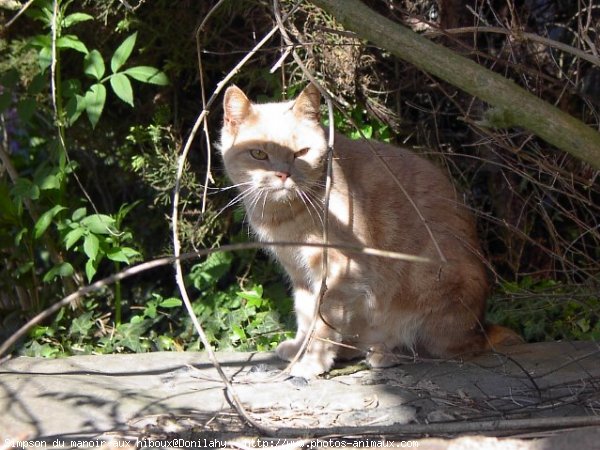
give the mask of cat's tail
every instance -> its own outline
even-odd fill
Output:
[[[491,324],[487,324],[485,333],[486,333],[487,350],[492,350],[496,347],[515,345],[525,343],[524,339],[516,332],[508,328],[499,325]]]

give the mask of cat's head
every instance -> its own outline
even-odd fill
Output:
[[[221,134],[220,147],[226,171],[230,179],[243,191],[248,190],[249,194],[265,195],[265,202],[287,202],[302,196],[302,192],[315,191],[315,187],[322,186],[325,167],[327,144],[324,133],[319,121],[320,96],[316,87],[311,84],[293,101],[259,104],[251,102],[237,86],[228,87],[224,97],[224,122]]]

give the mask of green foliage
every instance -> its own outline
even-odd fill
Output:
[[[141,307],[130,305],[127,314],[128,320],[118,324],[111,323],[97,299],[89,299],[84,302],[82,314],[64,307],[51,324],[35,327],[30,333],[30,338],[21,351],[23,355],[32,356],[57,357],[78,354],[91,354],[177,350],[197,350],[201,348],[196,333],[180,299],[176,297],[164,297],[154,291]],[[213,253],[207,260],[192,267],[188,280],[190,285],[198,290],[198,296],[193,303],[194,310],[201,321],[213,347],[220,350],[273,350],[279,342],[291,336],[289,322],[292,301],[281,291],[281,286],[276,284],[266,288],[259,284],[243,289],[236,284],[222,285],[233,269],[234,260],[231,255],[224,253]]]
[[[488,317],[491,322],[500,323],[520,332],[526,341],[533,342],[559,340],[600,340],[600,296],[594,287],[563,285],[552,280],[535,281],[532,277],[525,277],[519,282],[506,282],[501,285],[501,291],[495,294],[490,303]]]
[[[285,294],[277,285],[266,288],[259,284],[252,284],[249,288],[241,289],[234,283],[222,289],[222,281],[232,271],[233,258],[228,253],[213,253],[206,261],[192,267],[189,277],[191,284],[201,293],[194,305],[194,311],[204,325],[208,337],[217,349],[259,350],[260,351],[273,350],[279,342],[290,336],[290,327],[291,299],[283,298]],[[275,302],[272,298],[279,298]]]
[[[369,115],[365,109],[357,105],[350,112],[350,117],[348,118],[338,110],[334,110],[334,121],[335,129],[340,132],[355,140],[364,138],[369,139],[373,139],[385,142],[391,142],[392,134],[390,127],[386,124],[375,118]],[[324,124],[328,126],[329,120],[325,114]]]

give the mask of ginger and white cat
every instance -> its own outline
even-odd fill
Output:
[[[518,342],[520,338],[514,332],[498,326],[485,324],[484,315],[488,284],[485,267],[478,255],[479,247],[473,220],[443,173],[432,164],[405,149],[373,141],[374,148],[387,162],[424,218],[447,261],[443,263],[431,237],[414,207],[383,168],[364,141],[353,141],[337,133],[335,140],[331,196],[329,206],[329,243],[370,247],[422,256],[434,263],[418,263],[372,256],[336,249],[329,250],[326,294],[322,301],[314,339],[304,355],[291,369],[291,375],[310,378],[330,370],[336,358],[366,355],[370,366],[383,367],[396,363],[393,351],[410,350],[436,357],[443,357],[480,352],[497,344]],[[252,103],[236,85],[227,89],[224,99],[224,120],[220,146],[227,174],[240,191],[251,227],[260,241],[323,243],[323,202],[325,189],[327,141],[319,121],[320,97],[317,88],[310,84],[294,101],[262,104]],[[298,328],[296,337],[279,345],[277,355],[285,360],[291,360],[299,349],[311,322],[322,277],[322,249],[313,247],[270,247],[271,251],[287,272],[293,285]],[[356,352],[348,351],[348,346],[358,348]]]

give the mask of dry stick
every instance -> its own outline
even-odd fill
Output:
[[[29,0],[28,2],[21,7],[18,13],[4,25],[5,29],[10,27],[25,11],[29,8],[34,1],[35,0]]]
[[[240,416],[250,425],[266,434],[273,434],[275,431],[262,426],[249,417],[229,380],[221,367],[202,327],[194,313],[184,282],[180,258],[181,246],[178,234],[178,219],[179,213],[178,209],[181,181],[186,159],[198,129],[207,116],[211,106],[222,89],[239,70],[278,30],[275,26],[227,75],[224,79],[218,83],[216,89],[206,103],[201,113],[198,117],[187,140],[179,159],[174,193],[173,198],[172,228],[175,262],[176,281],[186,309],[212,363],[222,380],[226,388],[226,395]],[[224,2],[219,2],[216,6],[220,5]],[[215,10],[210,10],[209,15]]]
[[[329,95],[326,91],[317,81],[308,70],[302,62],[294,49],[294,44],[288,34],[281,17],[279,0],[273,0],[273,7],[275,19],[280,32],[288,48],[284,56],[288,54],[290,50],[293,57],[296,61],[301,69],[318,90],[323,94],[327,102],[329,119],[329,130],[327,154],[326,182],[324,198],[323,227],[323,243],[329,244],[329,204],[332,186],[332,165],[335,133],[332,101]],[[294,357],[283,371],[285,373],[304,355],[308,347],[313,340],[317,322],[320,316],[320,307],[327,290],[328,258],[328,248],[323,246],[322,261],[322,275],[319,291],[316,295],[316,299],[312,318],[310,326],[299,349]],[[277,63],[283,63],[282,59]]]
[[[502,34],[513,37],[518,40],[525,40],[537,42],[560,50],[585,60],[597,66],[600,66],[600,58],[594,56],[574,47],[533,33],[525,32],[518,30],[510,30],[499,27],[487,26],[482,27],[465,27],[449,29],[431,30],[424,32],[423,35],[428,36],[436,36],[448,34],[482,33],[484,32]]]
[[[226,0],[220,0],[206,15],[196,31],[196,46],[198,65],[199,76],[201,89],[202,104],[203,110],[207,110],[205,83],[201,52],[202,47],[201,42],[201,36],[208,21],[214,13]],[[206,142],[206,146],[207,165],[202,199],[201,220],[203,220],[206,209],[208,193],[208,186],[210,181],[212,181],[211,171],[212,163],[212,156],[211,145],[208,126],[207,116],[205,116],[203,122],[203,128]]]
[[[18,330],[0,346],[0,356],[4,354],[32,327],[50,316],[64,306],[88,294],[99,290],[114,283],[146,271],[172,263],[178,260],[185,261],[219,252],[247,250],[261,248],[265,246],[284,247],[300,247],[323,248],[325,244],[311,243],[285,242],[249,242],[225,245],[218,248],[204,249],[179,255],[178,257],[172,256],[160,258],[129,267],[117,273],[86,286],[82,287],[46,309],[31,319]],[[413,255],[387,251],[373,248],[338,244],[327,244],[328,248],[342,249],[350,252],[354,252],[376,257],[382,257],[413,262],[432,263],[428,259]]]
[[[254,53],[268,41],[275,32],[276,28],[269,32],[217,86],[217,88],[209,100],[204,104],[202,112],[197,119],[179,158],[175,188],[173,196],[172,229],[174,256],[178,258],[181,252],[181,244],[178,236],[179,232],[179,203],[181,180],[187,156],[196,133],[202,122],[206,119],[210,107],[225,84]],[[176,280],[183,302],[210,360],[224,383],[226,396],[238,414],[251,426],[267,434],[273,434],[273,430],[265,428],[252,419],[245,410],[229,379],[222,368],[198,319],[195,314],[185,286],[181,264],[180,260],[176,258],[174,266],[176,274]],[[209,17],[215,9],[211,9],[208,15]],[[220,5],[224,2],[219,2],[216,6]]]
[[[388,436],[427,435],[513,431],[548,429],[583,427],[600,425],[600,416],[576,416],[574,417],[552,417],[525,419],[491,420],[479,421],[461,421],[424,424],[414,424],[379,426],[340,427],[307,429],[285,428],[279,428],[277,437],[291,438],[300,435],[304,437],[340,437],[380,435]]]

